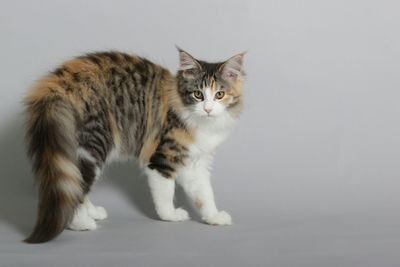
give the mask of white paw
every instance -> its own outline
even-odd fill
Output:
[[[161,212],[160,211],[159,216],[162,220],[169,221],[182,221],[187,220],[190,218],[187,211],[181,208],[176,208],[178,209],[175,209],[170,212]]]
[[[95,220],[103,220],[107,218],[107,212],[104,207],[98,206],[92,206],[88,208],[88,212],[89,216]]]
[[[79,231],[94,230],[98,227],[94,219],[88,215],[86,209],[81,209],[76,212],[72,221],[69,225],[68,227],[70,230]]]
[[[230,225],[232,224],[232,220],[230,215],[227,212],[223,211],[219,211],[219,212],[213,215],[206,218],[203,218],[206,223],[213,225]]]

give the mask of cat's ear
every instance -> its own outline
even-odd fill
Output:
[[[238,54],[230,58],[221,65],[220,70],[221,76],[226,80],[234,82],[238,80],[239,79],[243,79],[245,75],[245,74],[243,70],[243,63],[244,55],[247,53],[245,52]]]
[[[199,62],[192,56],[188,53],[177,46],[175,47],[179,50],[180,64],[180,69],[182,72],[183,77],[188,78],[192,78],[197,72],[201,70],[201,66]]]

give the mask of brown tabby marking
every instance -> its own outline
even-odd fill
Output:
[[[193,140],[192,130],[186,128],[175,113],[183,106],[178,93],[175,77],[167,70],[140,57],[117,52],[103,52],[90,54],[68,61],[38,82],[25,99],[28,117],[27,126],[27,137],[29,152],[40,188],[40,197],[38,221],[32,235],[25,241],[30,242],[45,242],[58,235],[71,220],[75,209],[83,200],[95,178],[96,168],[101,170],[112,151],[116,150],[123,154],[136,156],[143,165],[158,171],[167,178],[175,178],[177,170],[184,164],[189,146]],[[95,163],[85,158],[78,158],[76,152],[79,147],[88,152]]]
[[[203,202],[197,199],[195,202],[195,206],[199,209],[201,209],[203,206]]]

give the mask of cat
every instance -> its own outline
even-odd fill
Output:
[[[27,134],[28,154],[32,161],[33,169],[39,188],[39,200],[37,221],[32,233],[24,242],[31,243],[40,243],[52,240],[66,228],[79,231],[97,229],[96,221],[107,218],[106,210],[91,203],[88,197],[91,185],[100,177],[104,165],[116,159],[133,157],[138,161],[147,177],[156,212],[162,221],[181,221],[189,219],[187,211],[173,205],[175,182],[179,183],[197,208],[205,223],[213,225],[228,225],[233,222],[228,212],[217,210],[210,181],[210,169],[216,147],[226,138],[242,110],[242,97],[245,74],[243,70],[244,53],[238,54],[223,62],[209,63],[195,58],[178,47],[180,67],[176,75],[171,74],[168,70],[142,57],[115,51],[91,53],[69,60],[42,79],[31,89],[25,99],[27,118]]]

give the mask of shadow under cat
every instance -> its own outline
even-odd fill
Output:
[[[33,226],[36,217],[37,197],[36,189],[34,186],[34,181],[29,162],[27,158],[24,143],[24,133],[22,116],[16,116],[13,121],[9,122],[0,132],[0,169],[1,173],[0,184],[0,221],[17,229],[22,234],[21,239],[28,234]]]

